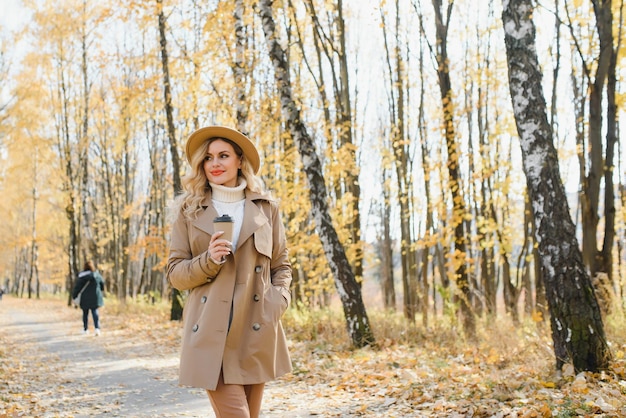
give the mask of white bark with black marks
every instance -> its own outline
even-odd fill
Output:
[[[557,153],[553,143],[552,130],[547,117],[547,108],[542,88],[542,76],[537,57],[535,42],[535,28],[532,19],[533,6],[530,0],[503,0],[503,23],[508,62],[510,94],[522,151],[523,167],[527,180],[528,193],[531,202],[542,269],[550,315],[557,370],[560,370],[565,363],[572,363],[577,371],[585,370],[594,371],[607,368],[610,356],[604,333],[601,315],[591,282],[583,263],[560,174]]]
[[[327,201],[328,195],[322,173],[322,166],[311,138],[301,118],[300,110],[296,105],[292,93],[286,56],[279,42],[275,32],[276,28],[272,10],[272,0],[261,0],[258,4],[258,8],[262,21],[263,28],[275,74],[276,83],[279,93],[284,121],[298,148],[309,185],[309,193],[316,229],[323,245],[324,251],[335,280],[335,285],[342,303],[348,331],[354,346],[359,347],[374,344],[374,338],[362,299],[361,289],[355,278],[344,249],[340,242],[329,213]]]

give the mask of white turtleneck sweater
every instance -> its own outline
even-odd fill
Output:
[[[227,214],[233,218],[234,222],[233,228],[232,251],[234,252],[237,247],[239,236],[243,222],[245,198],[245,190],[247,183],[245,179],[241,178],[239,186],[233,187],[228,187],[211,183],[210,184],[212,191],[212,201],[213,205],[217,211],[219,216]]]

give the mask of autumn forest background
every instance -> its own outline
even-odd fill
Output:
[[[3,16],[0,32],[0,281],[5,290],[21,298],[39,298],[43,294],[62,294],[66,299],[84,259],[94,259],[106,282],[108,295],[123,303],[137,299],[172,304],[172,318],[177,316],[186,296],[172,292],[163,273],[168,251],[168,206],[186,169],[183,149],[187,135],[208,123],[234,126],[251,136],[262,156],[261,175],[281,204],[294,272],[292,309],[305,311],[343,306],[347,319],[351,309],[363,328],[348,330],[356,346],[374,342],[365,312],[385,312],[400,317],[405,328],[460,327],[472,338],[476,322],[505,317],[514,322],[544,323],[549,316],[538,236],[523,166],[532,167],[532,159],[522,153],[513,105],[501,2],[464,0],[328,1],[139,1],[23,0],[19,14]],[[614,0],[555,0],[535,3],[536,48],[549,128],[566,202],[584,268],[604,318],[622,317],[626,295],[626,173],[619,121],[624,109],[623,2]]]

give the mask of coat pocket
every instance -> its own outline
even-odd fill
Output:
[[[277,323],[280,319],[288,307],[288,303],[281,291],[277,286],[270,285],[265,293],[265,313],[266,319],[270,319],[273,323]]]

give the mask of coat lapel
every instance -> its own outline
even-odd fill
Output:
[[[213,219],[218,216],[217,212],[211,201],[211,196],[209,192],[202,202],[202,206],[207,208],[199,214],[197,218],[191,221],[192,225],[197,228],[211,235],[214,234]]]
[[[255,231],[268,222],[267,218],[257,205],[255,200],[264,198],[263,196],[257,193],[247,192],[246,193],[246,202],[244,206],[244,218],[238,241],[239,242],[238,247],[249,238],[253,235]]]

